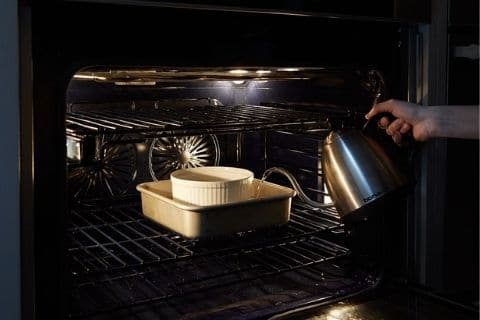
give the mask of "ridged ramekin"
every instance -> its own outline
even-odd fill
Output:
[[[187,203],[203,206],[217,205],[247,200],[252,196],[252,182],[254,178],[254,173],[246,169],[231,167],[225,167],[207,166],[202,167],[183,169],[177,170],[171,173],[172,197],[177,200],[183,201]]]

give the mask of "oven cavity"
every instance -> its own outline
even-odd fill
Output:
[[[294,198],[289,222],[284,225],[206,239],[187,239],[151,221],[142,214],[139,195],[135,188],[139,183],[167,179],[175,169],[205,166],[231,166],[247,168],[259,179],[269,167],[283,167],[294,175],[308,196],[318,202],[329,202],[321,167],[322,142],[332,128],[359,126],[363,120],[363,113],[371,104],[378,81],[368,69],[277,67],[208,68],[148,67],[123,68],[95,67],[81,70],[74,75],[68,88],[65,114],[69,205],[66,234],[70,300],[69,314],[73,318],[108,319],[147,319],[170,318],[198,319],[207,317],[244,319],[264,317],[308,305],[324,304],[374,288],[380,280],[378,268],[351,262],[355,255],[349,247],[349,234],[334,208],[314,208]],[[288,180],[272,176],[271,181],[288,186]]]

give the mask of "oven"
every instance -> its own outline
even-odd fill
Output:
[[[426,222],[418,219],[424,156],[420,147],[396,148],[386,136],[378,136],[413,183],[407,193],[364,221],[344,221],[333,208],[317,209],[294,197],[287,224],[239,232],[232,235],[189,239],[154,222],[143,216],[137,184],[167,179],[174,169],[198,166],[230,166],[250,169],[259,180],[267,168],[283,167],[291,173],[311,200],[329,202],[321,165],[323,140],[332,129],[361,127],[376,95],[419,102],[424,95],[424,25],[391,18],[362,18],[349,14],[329,15],[293,10],[278,10],[194,4],[179,4],[148,1],[108,3],[67,1],[47,5],[36,3],[23,10],[23,18],[31,23],[22,45],[32,54],[24,60],[24,77],[33,84],[25,89],[24,132],[22,179],[23,222],[22,247],[23,315],[40,318],[105,319],[245,319],[289,318],[324,309],[327,319],[338,319],[355,311],[355,301],[370,301],[394,292],[408,296],[408,307],[417,303],[456,309],[454,313],[473,317],[479,310],[433,294],[419,275],[422,264],[419,231]],[[291,182],[279,175],[271,175],[268,180],[289,187]]]

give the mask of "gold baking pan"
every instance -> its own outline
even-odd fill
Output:
[[[261,180],[254,179],[252,186],[252,198],[241,202],[209,206],[198,206],[172,199],[171,186],[170,180],[143,183],[136,186],[141,195],[142,209],[144,215],[163,226],[184,236],[191,239],[226,235],[283,224],[289,221],[292,197],[296,195],[295,190],[268,182],[263,182],[257,196],[257,187]]]

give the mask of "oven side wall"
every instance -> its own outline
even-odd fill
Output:
[[[2,72],[0,79],[1,114],[0,121],[0,148],[3,154],[0,169],[0,175],[2,179],[0,190],[0,197],[2,205],[2,212],[0,216],[0,281],[3,291],[0,300],[0,319],[20,319],[20,249],[19,182],[19,141],[19,90],[18,81],[19,77],[18,48],[18,33],[17,0],[5,0],[0,7],[0,43],[2,48],[0,52],[0,68]]]

